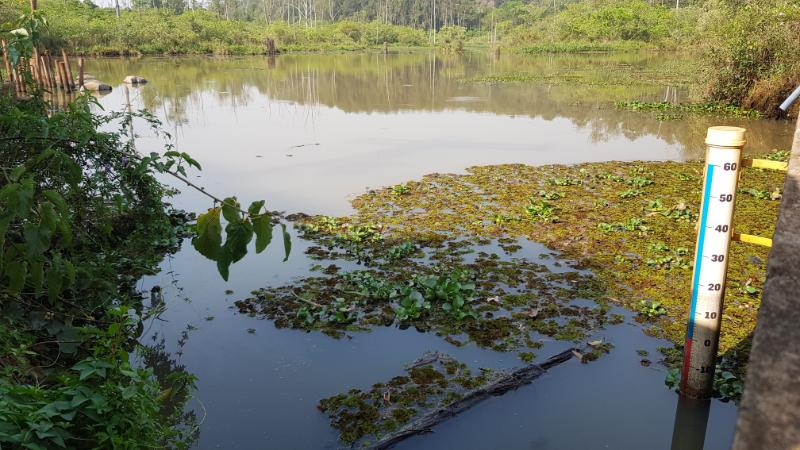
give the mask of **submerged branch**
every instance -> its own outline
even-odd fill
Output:
[[[506,374],[489,384],[468,392],[463,398],[447,405],[433,410],[396,431],[386,435],[378,441],[366,448],[370,450],[383,450],[388,449],[408,438],[420,434],[430,432],[432,427],[460,413],[493,396],[498,396],[527,384],[542,375],[549,369],[573,358],[574,349],[570,348],[548,359],[541,364],[529,364]]]

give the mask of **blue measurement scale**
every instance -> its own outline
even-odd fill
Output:
[[[698,398],[710,397],[712,391],[722,314],[729,246],[733,229],[733,216],[740,165],[741,149],[744,143],[744,129],[733,127],[711,127],[708,134],[704,185],[695,256],[690,311],[685,343],[683,368],[681,380],[681,392],[686,396]]]

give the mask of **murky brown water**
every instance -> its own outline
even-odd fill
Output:
[[[87,61],[87,70],[116,89],[99,101],[107,110],[148,108],[165,123],[181,150],[189,152],[205,166],[202,173],[192,174],[194,181],[221,196],[236,194],[244,202],[266,198],[268,207],[293,212],[344,214],[350,212],[349,199],[367,189],[405,181],[433,172],[460,172],[472,165],[507,163],[541,164],[617,160],[682,160],[701,156],[706,126],[725,124],[744,125],[749,131],[748,153],[759,153],[789,145],[791,125],[772,121],[702,117],[660,122],[654,114],[618,110],[613,103],[628,100],[659,101],[696,100],[699,90],[684,80],[693,63],[674,55],[604,55],[523,57],[471,55],[390,54],[283,55],[276,58],[180,58],[104,59]],[[147,328],[147,339],[163,340],[176,362],[199,377],[197,398],[191,404],[203,418],[198,448],[287,449],[337,448],[336,435],[315,405],[319,399],[353,387],[362,388],[389,377],[426,350],[444,350],[465,361],[499,368],[517,364],[515,356],[469,346],[456,349],[433,335],[387,327],[339,341],[317,333],[275,329],[270,322],[237,315],[230,308],[232,301],[266,285],[288,283],[307,273],[312,262],[302,253],[307,244],[295,236],[294,253],[286,264],[276,252],[248,256],[232,268],[231,282],[222,282],[213,265],[187,246],[163,263],[163,273],[142,281],[142,289],[161,284],[169,309]],[[665,370],[657,364],[642,368],[636,349],[657,355],[656,347],[669,344],[646,336],[632,320],[603,332],[617,349],[592,365],[568,364],[531,385],[481,405],[436,428],[436,433],[407,441],[399,448],[524,449],[612,448],[617,449],[670,448],[674,426],[700,432],[681,435],[677,448],[724,449],[731,445],[736,408],[720,402],[681,408],[683,420],[675,421],[677,396],[663,386]],[[198,212],[210,206],[205,197],[187,190],[174,200],[177,206]],[[141,151],[160,150],[160,140],[137,121],[137,146]],[[491,84],[471,80],[522,72],[535,82]],[[146,86],[126,88],[118,82],[131,73],[151,80]],[[524,251],[532,258],[547,250],[531,242]]]

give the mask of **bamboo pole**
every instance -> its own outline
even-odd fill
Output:
[[[19,62],[17,66],[18,72],[20,76],[19,79],[20,89],[23,94],[27,94],[26,79],[26,69],[28,65],[26,58],[19,58]]]
[[[33,51],[32,60],[34,66],[35,78],[40,87],[44,84],[44,77],[43,72],[40,61],[40,55],[38,49],[34,47]]]
[[[42,82],[45,88],[52,90],[52,81],[50,75],[44,56],[40,56],[40,66],[42,73]]]
[[[56,63],[58,78],[60,86],[63,90],[67,90],[68,88],[67,82],[66,80],[66,76],[64,72],[64,66],[63,61],[57,61]]]
[[[61,82],[60,73],[58,69],[58,62],[56,61],[54,62],[53,63],[51,59],[52,65],[52,70],[54,77],[54,84],[56,89],[61,88],[62,86]]]
[[[79,89],[83,87],[84,83],[84,63],[85,61],[83,57],[78,58],[78,65],[79,75],[78,82],[79,86],[78,87]]]
[[[19,69],[19,66],[14,66],[13,69],[14,73],[15,83],[16,92],[19,94],[23,94],[24,92],[24,84],[23,84]]]
[[[61,86],[63,91],[68,92],[69,88],[68,80],[67,78],[65,65],[64,65],[63,61],[58,61],[58,64],[57,64],[59,72],[59,76],[61,81]]]
[[[7,76],[9,83],[13,83],[14,79],[13,78],[10,62],[8,57],[7,44],[5,40],[2,40],[3,61],[4,63]]]
[[[54,92],[57,89],[58,79],[48,50],[45,50],[45,59],[47,67],[48,72],[48,76],[50,80],[51,88]]]
[[[28,63],[28,67],[30,71],[32,80],[35,84],[39,81],[37,80],[36,67],[34,61],[32,58],[27,61]]]
[[[62,58],[64,62],[65,72],[68,85],[70,89],[74,89],[74,79],[72,74],[71,65],[65,49],[63,47],[61,50]]]

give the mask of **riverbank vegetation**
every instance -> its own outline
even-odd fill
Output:
[[[693,49],[701,58],[706,100],[760,111],[768,117],[780,116],[777,105],[800,81],[800,57],[796,51],[800,37],[800,8],[796,3],[773,0],[756,0],[744,4],[727,0],[690,1],[671,4],[638,0],[592,0],[555,2],[510,0],[493,6],[479,2],[468,2],[376,3],[368,1],[347,2],[214,0],[205,9],[190,1],[137,0],[123,4],[118,18],[113,8],[98,8],[90,2],[43,0],[39,5],[52,19],[47,39],[51,47],[68,47],[73,53],[97,55],[194,54],[259,54],[265,51],[267,38],[274,40],[281,51],[333,51],[381,48],[436,47],[455,52],[467,47],[493,47],[526,54],[545,53]],[[13,17],[28,6],[25,0],[13,0],[0,7],[0,21]]]
[[[44,99],[44,93],[27,77],[28,96],[0,93],[0,291],[0,446],[12,448],[185,448],[191,445],[197,431],[196,416],[183,408],[194,386],[194,378],[166,352],[164,342],[140,343],[146,321],[158,316],[166,306],[158,290],[151,292],[149,306],[135,284],[143,276],[155,273],[164,256],[178,249],[184,237],[189,235],[193,216],[172,208],[167,199],[177,191],[158,181],[157,176],[186,174],[187,168],[200,168],[198,163],[166,142],[164,152],[142,155],[135,150],[131,128],[134,116],[150,124],[157,136],[164,138],[158,121],[146,112],[94,113],[94,97],[78,96],[67,107],[57,107]],[[226,198],[222,208],[212,208],[208,214],[223,212],[229,224],[224,246],[217,232],[199,233],[224,275],[249,242],[242,232],[256,221],[271,228],[270,214],[261,214],[262,201],[251,206],[245,219],[230,208],[238,205]],[[27,16],[12,33],[3,35],[12,47],[10,63],[15,65],[38,45],[36,29],[45,24],[41,16]],[[264,248],[263,230],[254,231]]]
[[[90,113],[88,98],[79,99],[66,110],[53,113],[39,96],[18,102],[5,95],[0,100],[0,165],[3,169],[0,184],[0,277],[0,416],[0,443],[23,448],[141,447],[182,446],[192,440],[191,416],[184,416],[182,404],[193,385],[193,377],[175,365],[164,353],[137,345],[136,340],[142,331],[142,321],[157,311],[159,305],[144,309],[142,296],[134,289],[137,278],[154,271],[164,254],[177,248],[185,231],[186,215],[171,209],[164,199],[171,191],[155,179],[156,165],[134,158],[125,131],[97,132],[119,118],[113,115],[99,116]],[[135,355],[162,362],[162,373],[130,365]],[[182,421],[186,428],[173,426]]]

